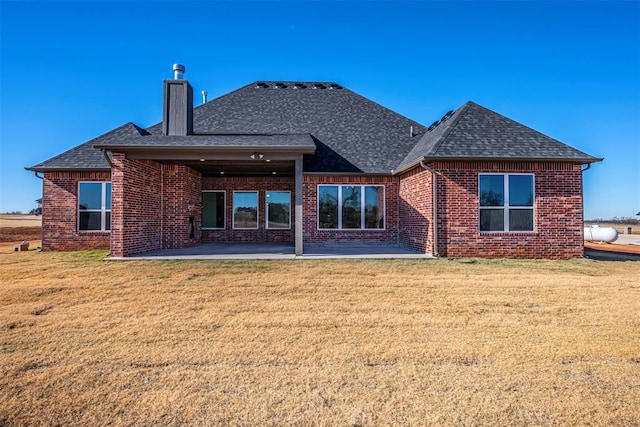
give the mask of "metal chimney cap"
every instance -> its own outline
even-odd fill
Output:
[[[174,78],[175,80],[179,80],[183,79],[183,74],[185,71],[185,66],[181,64],[173,64],[173,68]]]

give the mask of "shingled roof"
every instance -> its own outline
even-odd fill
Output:
[[[316,154],[304,157],[304,172],[345,172],[388,173],[403,160],[419,139],[410,135],[411,126],[419,133],[426,129],[420,124],[351,91],[335,83],[291,82],[268,82],[252,83],[211,101],[195,109],[193,116],[194,134],[234,133],[241,134],[293,134],[308,133],[312,135],[316,144]],[[160,123],[147,129],[151,134],[158,135],[163,131]]]
[[[110,167],[103,155],[99,150],[95,149],[94,145],[116,142],[138,137],[144,135],[148,135],[148,132],[132,123],[129,122],[104,134],[71,149],[45,161],[26,169],[41,172],[51,171],[72,170],[76,171],[93,170],[110,170]]]
[[[176,150],[202,147],[213,150],[223,147],[251,147],[292,148],[308,154],[304,155],[304,172],[355,173],[376,173],[387,174],[406,169],[424,159],[474,159],[557,160],[587,163],[602,160],[590,156],[472,102],[468,102],[430,130],[424,126],[334,83],[292,82],[255,82],[194,108],[193,116],[193,135],[177,137],[162,135],[162,123],[143,129],[129,123],[28,169],[33,171],[110,169],[98,148],[130,150],[148,147],[162,147]]]
[[[398,171],[405,170],[421,160],[500,160],[529,161],[543,160],[548,161],[563,161],[577,163],[589,163],[603,160],[589,155],[473,102],[469,101],[449,115],[445,115],[441,121],[434,123],[399,166]]]

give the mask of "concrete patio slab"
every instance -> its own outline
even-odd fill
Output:
[[[191,247],[176,249],[163,249],[125,257],[110,257],[106,260],[277,260],[310,259],[342,259],[346,258],[359,259],[429,259],[433,256],[416,252],[396,246],[370,245],[348,246],[344,245],[338,246],[322,246],[305,248],[304,255],[296,257],[294,246],[290,245],[267,243],[206,243]]]
[[[304,255],[300,258],[307,259],[355,258],[360,258],[367,259],[371,258],[380,259],[428,259],[435,258],[431,255],[417,252],[404,248],[396,246],[374,245],[348,245],[350,246],[343,245],[339,246],[321,246],[305,248]]]

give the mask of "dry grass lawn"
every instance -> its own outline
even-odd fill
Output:
[[[7,244],[0,247],[0,425],[439,425],[640,425],[640,262],[459,260],[374,260],[215,262],[209,261],[103,262],[104,252],[53,253],[15,252]]]

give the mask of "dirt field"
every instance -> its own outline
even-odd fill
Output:
[[[354,425],[640,425],[640,262],[424,260],[265,261],[243,262],[104,262],[105,252],[56,253],[12,252],[10,245],[0,247],[0,425]]]
[[[13,227],[41,227],[42,223],[42,217],[33,215],[20,215],[0,214],[0,228]]]
[[[41,225],[42,223],[41,216],[29,215],[10,215],[0,214],[0,243],[18,243],[25,240],[33,244],[29,247],[35,247],[32,242],[41,240]]]
[[[592,225],[598,225],[601,227],[611,227],[617,230],[619,234],[628,234],[628,227],[631,227],[631,234],[636,235],[640,234],[640,225],[614,223],[612,222],[592,222],[588,221],[590,222],[585,222],[585,227],[588,227]]]

